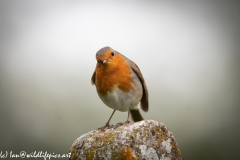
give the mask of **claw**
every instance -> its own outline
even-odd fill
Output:
[[[123,125],[124,123],[123,122],[119,122],[119,123],[116,124],[118,125]]]
[[[128,119],[125,123],[125,124],[130,123],[131,123]]]
[[[97,128],[100,130],[104,130],[105,128],[109,128],[110,127],[109,123],[106,123],[103,127]]]

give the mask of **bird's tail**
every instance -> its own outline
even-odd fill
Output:
[[[131,111],[130,109],[130,114],[134,122],[138,122],[139,121],[144,120],[144,119],[141,114],[139,110],[140,109],[132,109]]]

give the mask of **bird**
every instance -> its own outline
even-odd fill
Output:
[[[148,90],[145,81],[141,72],[138,66],[132,61],[119,52],[115,50],[110,47],[106,46],[97,51],[96,56],[97,63],[95,70],[92,75],[91,80],[92,85],[95,85],[98,95],[104,104],[113,109],[114,109],[110,117],[107,122],[101,129],[111,126],[109,124],[112,117],[116,110],[123,112],[128,112],[127,121],[124,123],[129,123],[129,116],[130,114],[134,122],[138,122],[139,121],[144,120],[139,110],[138,106],[139,102],[141,107],[143,111],[147,112],[149,107],[148,108],[149,103],[148,98]]]

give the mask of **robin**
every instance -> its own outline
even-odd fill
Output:
[[[132,61],[120,53],[116,51],[109,47],[104,47],[97,52],[96,55],[97,64],[94,72],[92,76],[91,81],[93,85],[95,84],[97,92],[99,96],[103,103],[114,110],[112,114],[106,124],[102,128],[109,127],[109,123],[112,117],[116,110],[124,112],[128,111],[128,117],[125,123],[129,123],[129,115],[130,113],[132,118],[135,122],[143,120],[143,118],[137,106],[141,100],[141,107],[143,111],[148,112],[148,92],[147,87],[141,72],[138,66]]]

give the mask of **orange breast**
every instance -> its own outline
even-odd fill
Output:
[[[109,62],[105,64],[98,64],[96,68],[96,85],[98,93],[102,95],[103,96],[107,94],[107,92],[111,92],[115,87],[117,87],[124,92],[127,92],[135,87],[133,86],[132,82],[131,69],[126,63],[126,60],[120,55],[116,55],[116,57],[114,57],[114,59],[109,60]]]

